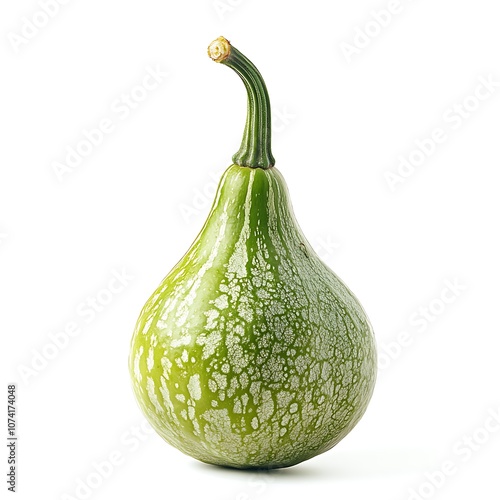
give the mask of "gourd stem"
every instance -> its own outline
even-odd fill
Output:
[[[209,56],[216,62],[222,63],[235,71],[240,77],[245,85],[248,97],[247,116],[241,145],[239,150],[233,157],[233,162],[238,165],[246,167],[267,169],[272,167],[275,163],[271,150],[271,116],[269,96],[262,76],[253,63],[246,58],[241,52],[234,47],[224,37],[219,37],[211,43],[208,49]]]

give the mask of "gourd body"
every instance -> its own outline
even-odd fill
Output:
[[[357,299],[336,275],[320,260],[303,235],[295,219],[284,180],[276,168],[263,169],[231,165],[221,179],[213,206],[204,227],[186,254],[163,281],[144,307],[137,323],[131,345],[130,368],[135,394],[144,413],[157,432],[168,442],[183,452],[204,462],[239,468],[273,468],[290,466],[330,449],[352,429],[364,413],[372,393],[376,376],[376,351],[371,326]]]

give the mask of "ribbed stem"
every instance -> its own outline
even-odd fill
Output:
[[[246,58],[241,52],[234,47],[224,37],[220,37],[211,43],[208,49],[209,56],[215,61],[223,64],[231,68],[239,75],[246,87],[248,96],[247,117],[241,145],[239,150],[233,157],[233,162],[238,165],[246,167],[268,169],[274,165],[275,161],[271,151],[271,116],[269,96],[262,76],[253,63]]]

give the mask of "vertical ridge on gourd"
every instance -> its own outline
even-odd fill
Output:
[[[224,39],[220,37],[209,46],[209,56],[235,70],[243,80],[248,92],[248,114],[241,147],[220,181],[213,206],[201,231],[185,255],[166,277],[144,306],[133,334],[129,362],[134,391],[140,406],[156,431],[168,442],[183,452],[207,463],[240,468],[274,468],[295,465],[333,447],[355,426],[365,411],[374,387],[376,375],[376,353],[372,329],[364,311],[354,295],[319,258],[304,236],[295,218],[284,179],[274,164],[271,149],[269,98],[261,75],[252,63]]]

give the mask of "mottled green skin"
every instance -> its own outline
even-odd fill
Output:
[[[205,462],[240,468],[273,468],[291,466],[325,451],[339,442],[361,418],[371,397],[376,377],[376,355],[373,334],[367,317],[354,295],[318,257],[303,235],[294,217],[284,179],[275,167],[267,170],[233,165],[223,174],[211,213],[201,232],[187,253],[164,280],[143,308],[132,340],[130,366],[135,394],[148,420],[165,440],[183,452]]]

